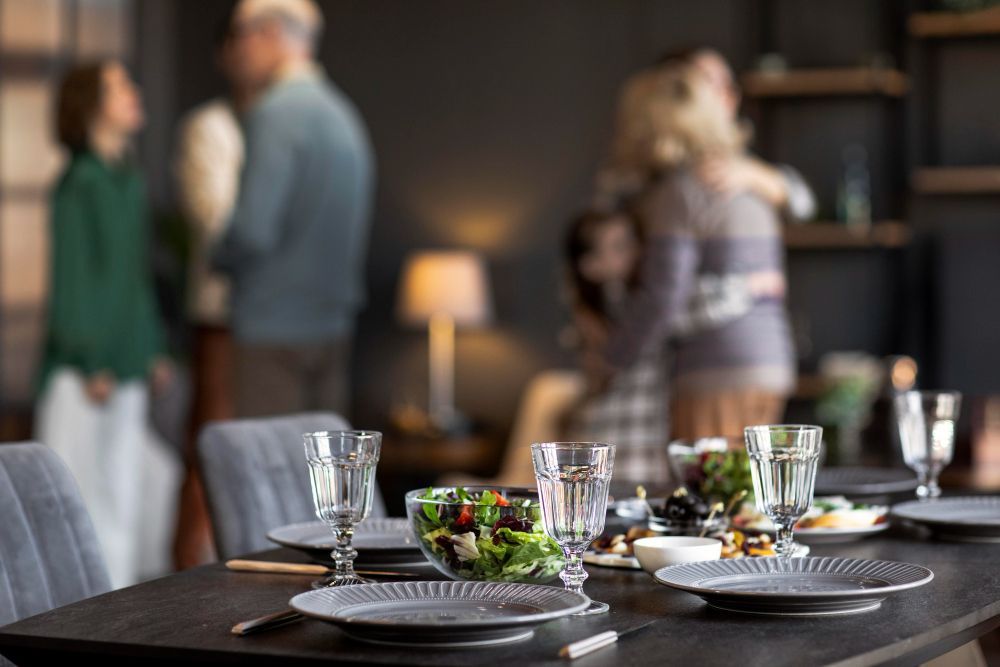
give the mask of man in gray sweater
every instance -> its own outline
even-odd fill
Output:
[[[232,326],[236,343],[236,408],[241,417],[322,409],[344,412],[347,408],[350,349],[356,313],[364,301],[363,275],[374,181],[374,163],[366,130],[353,104],[325,76],[312,57],[322,26],[322,16],[312,0],[242,0],[234,15],[234,32],[240,63],[249,79],[258,81],[263,92],[243,119],[247,153],[237,202],[226,232],[214,250],[213,263],[232,278]]]

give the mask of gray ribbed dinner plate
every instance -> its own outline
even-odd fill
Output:
[[[897,592],[923,585],[931,581],[934,575],[930,570],[918,565],[888,561],[824,557],[786,559],[770,557],[708,561],[665,567],[655,573],[655,579],[661,584],[698,595],[714,608],[745,613],[788,616],[820,616],[858,613],[877,609],[886,597]]]
[[[820,468],[817,472],[815,483],[815,495],[867,496],[882,495],[912,491],[918,487],[918,481],[913,471],[903,468],[894,468],[838,466]]]
[[[299,613],[335,624],[352,637],[368,642],[431,647],[464,647],[487,646],[523,640],[532,637],[534,626],[584,610],[591,603],[585,596],[556,587],[526,584],[487,582],[430,581],[371,584],[313,590],[293,597],[289,605]]]
[[[397,518],[368,518],[356,526],[352,544],[358,553],[355,565],[373,565],[402,567],[429,564],[420,551],[407,519]],[[310,555],[314,560],[325,563],[331,563],[331,552],[335,546],[331,529],[319,520],[287,525],[270,531],[266,537],[277,544],[302,551]]]
[[[906,502],[895,505],[891,511],[891,517],[927,527],[937,536],[945,539],[974,542],[1000,542],[1000,496],[971,496],[968,497],[940,498],[935,500]]]

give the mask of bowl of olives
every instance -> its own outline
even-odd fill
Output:
[[[695,494],[689,492],[685,487],[681,487],[665,500],[662,505],[652,507],[654,513],[648,520],[649,529],[666,535],[698,535],[705,531],[711,531],[724,528],[725,520],[717,506],[714,512],[711,504]]]

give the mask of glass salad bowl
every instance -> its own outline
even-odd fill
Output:
[[[474,486],[464,487],[434,487],[411,491],[406,494],[407,515],[422,553],[441,573],[456,580],[540,583],[549,581],[556,577],[564,566],[563,551],[543,530],[537,492],[533,489]]]

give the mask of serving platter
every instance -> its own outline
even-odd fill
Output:
[[[639,570],[641,567],[636,556],[624,554],[602,553],[588,549],[583,555],[582,559],[585,564],[614,568]]]
[[[796,541],[811,545],[848,543],[860,540],[887,530],[891,525],[886,521],[869,526],[845,528],[795,528],[794,537]]]

